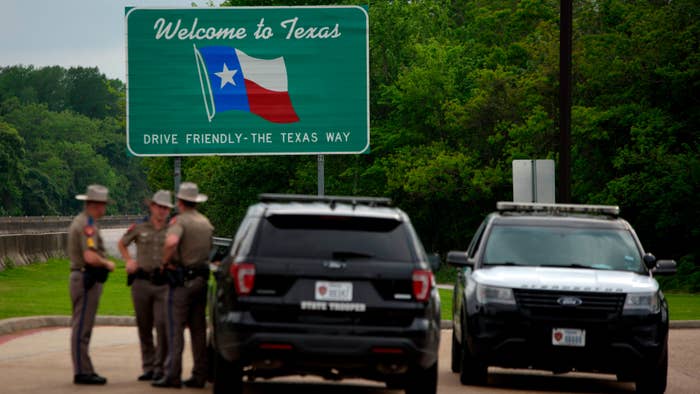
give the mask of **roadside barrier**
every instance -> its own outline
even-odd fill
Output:
[[[65,251],[67,238],[67,229],[74,217],[65,216],[53,216],[49,217],[0,217],[0,271],[13,266],[30,264],[36,262],[42,262],[54,257],[62,257],[66,255]],[[104,229],[126,227],[141,218],[141,215],[121,215],[105,217],[100,220],[100,227]]]

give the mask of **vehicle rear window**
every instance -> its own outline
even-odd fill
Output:
[[[409,242],[410,238],[405,226],[398,220],[386,218],[337,216],[327,215],[273,215],[264,220],[256,249],[256,255],[263,257],[315,258],[347,261],[378,260],[404,262],[413,260]]]
[[[507,226],[501,225],[493,227],[487,241],[483,261],[484,265],[495,264],[505,264],[535,266],[572,266],[640,272],[642,268],[640,253],[630,232],[619,229],[535,226]]]

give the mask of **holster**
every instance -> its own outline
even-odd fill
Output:
[[[168,285],[172,288],[184,286],[185,280],[184,269],[180,265],[174,269],[165,269],[164,272]]]
[[[83,284],[85,289],[89,290],[97,283],[104,283],[108,278],[109,272],[106,268],[100,267],[96,267],[85,265],[83,273]]]
[[[208,265],[203,265],[205,266],[200,266],[185,268],[185,280],[192,280],[198,277],[201,277],[205,279],[205,283],[208,280],[210,271]]]
[[[155,269],[152,273],[150,279],[153,284],[159,286],[168,283],[168,280],[166,274],[159,269]]]

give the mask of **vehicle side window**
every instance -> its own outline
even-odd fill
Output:
[[[478,245],[480,244],[482,236],[486,227],[486,222],[487,224],[488,219],[484,219],[474,235],[468,249],[468,257],[473,259],[478,249]]]
[[[245,218],[239,228],[235,236],[233,244],[231,250],[231,256],[234,257],[240,253],[243,246],[245,240],[252,238],[248,236],[248,235],[255,221],[249,218]]]

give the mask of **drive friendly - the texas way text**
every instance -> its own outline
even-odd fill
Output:
[[[143,143],[146,145],[159,145],[163,144],[172,145],[176,145],[180,143],[200,145],[221,144],[271,144],[276,142],[286,144],[294,144],[317,143],[321,141],[325,143],[348,143],[351,133],[346,131],[327,131],[322,133],[318,132],[251,132],[247,133],[233,132],[227,132],[185,133],[183,137],[175,133],[143,134]]]

